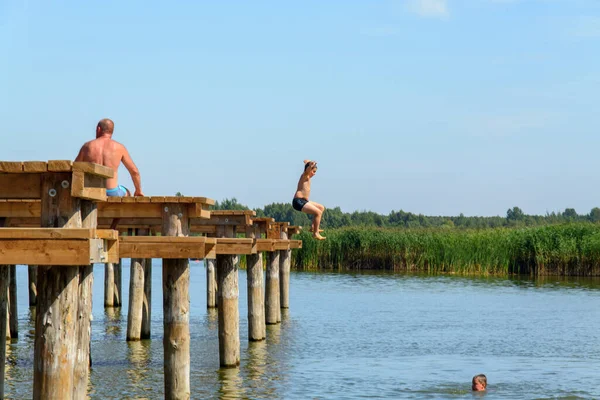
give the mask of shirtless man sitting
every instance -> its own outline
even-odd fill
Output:
[[[133,161],[124,145],[112,140],[114,125],[113,121],[109,119],[102,119],[98,124],[96,130],[96,139],[88,142],[83,145],[75,161],[91,162],[111,168],[114,172],[114,177],[107,179],[106,184],[107,186],[106,195],[114,197],[122,197],[131,195],[128,189],[121,185],[118,185],[118,167],[122,161],[129,172],[133,181],[135,188],[134,196],[144,196],[141,189],[141,179],[139,171]]]
[[[293,208],[298,211],[313,215],[312,229],[313,237],[319,240],[325,240],[326,238],[320,235],[321,230],[319,229],[322,216],[325,209],[323,205],[317,203],[309,200],[310,192],[310,179],[315,176],[317,169],[317,163],[314,161],[304,160],[304,171],[300,177],[297,189],[292,202]]]

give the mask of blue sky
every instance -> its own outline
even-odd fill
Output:
[[[143,188],[146,195],[171,195],[180,190],[186,195],[205,196],[219,200],[233,197],[252,207],[291,200],[305,158],[317,159],[320,169],[313,182],[312,199],[331,207],[340,206],[343,211],[370,210],[382,213],[400,209],[430,215],[505,215],[507,208],[518,205],[527,213],[541,214],[573,207],[581,214],[600,204],[600,114],[598,103],[600,88],[600,0],[432,0],[257,2],[160,1],[0,1],[0,159],[21,161],[74,158],[83,142],[93,138],[97,121],[105,116],[115,120],[115,139],[125,144],[142,173]],[[131,186],[129,175],[121,169],[121,183]]]

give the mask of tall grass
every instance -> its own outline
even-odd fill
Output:
[[[303,248],[293,252],[293,265],[300,269],[377,269],[437,273],[441,272],[471,274],[495,274],[564,275],[591,276],[600,275],[600,225],[588,223],[569,224],[522,228],[503,228],[478,230],[345,228],[328,231],[327,241],[316,241],[306,231],[298,237],[303,240]]]

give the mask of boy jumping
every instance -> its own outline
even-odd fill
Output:
[[[317,173],[317,162],[309,160],[304,160],[304,171],[300,177],[297,188],[292,203],[293,208],[298,211],[314,215],[311,230],[313,233],[313,237],[319,240],[325,240],[326,238],[320,235],[321,230],[319,229],[322,215],[325,209],[323,205],[317,203],[309,200],[310,192],[310,179]]]

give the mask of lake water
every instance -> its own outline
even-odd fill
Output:
[[[282,324],[268,327],[266,342],[247,343],[246,271],[240,270],[240,309],[241,365],[239,369],[219,369],[217,314],[206,310],[205,270],[203,264],[191,262],[191,386],[193,399],[221,398],[226,399],[359,399],[363,398],[400,399],[581,399],[600,398],[600,280],[550,278],[540,281],[493,278],[406,275],[389,273],[365,274],[292,272],[289,310],[283,313]],[[126,343],[127,306],[112,312],[103,309],[103,265],[95,266],[92,342],[93,369],[90,376],[90,397],[96,399],[163,399],[162,310],[161,273],[160,260],[153,261],[152,341]],[[33,325],[27,303],[27,267],[18,266],[19,339],[8,347],[5,389],[7,398],[20,399],[32,398]],[[470,378],[477,373],[486,373],[490,389],[484,394],[470,392]],[[123,304],[127,305],[129,266],[123,266]]]

